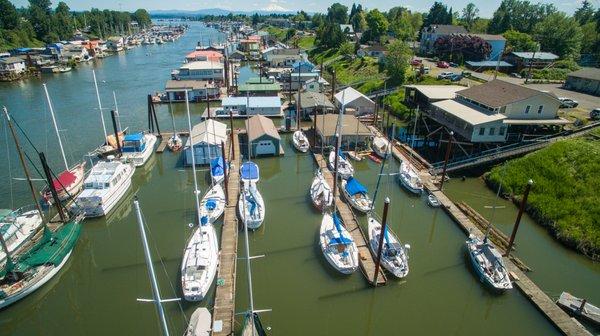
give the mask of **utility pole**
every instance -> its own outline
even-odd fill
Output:
[[[534,50],[531,58],[529,64],[528,72],[527,76],[525,80],[525,84],[527,84],[531,75],[533,63],[535,59],[536,52],[538,48],[539,45],[536,42],[536,46]]]
[[[509,256],[516,236],[517,231],[519,227],[522,216],[525,209],[526,204],[531,187],[533,184],[533,180],[529,179],[531,180],[528,180],[526,188],[524,192],[523,196],[513,230],[511,234],[508,246],[505,252],[505,256]]]
[[[387,215],[390,201],[388,197],[385,198],[384,204],[383,217],[382,224],[380,232],[378,249],[375,267],[375,271],[373,283],[374,286],[378,286],[377,285],[378,274],[380,270],[380,265],[384,238],[387,226]]]
[[[450,156],[452,145],[453,136],[454,132],[452,130],[449,135],[449,139],[445,156],[445,160],[444,162],[440,186],[439,190],[442,191],[446,173],[447,165]]]

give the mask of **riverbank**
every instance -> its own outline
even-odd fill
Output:
[[[545,227],[562,243],[596,261],[600,260],[600,206],[596,192],[600,189],[600,178],[597,173],[600,169],[600,131],[595,131],[588,137],[562,141],[524,157],[509,161],[504,169],[501,165],[494,168],[484,176],[487,185],[495,191],[502,181],[502,192],[516,203],[520,202],[528,179],[532,178],[534,182],[525,210],[536,222]]]

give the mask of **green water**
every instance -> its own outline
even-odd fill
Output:
[[[516,290],[498,296],[489,292],[474,275],[464,251],[465,236],[443,211],[429,208],[423,198],[412,197],[400,188],[395,180],[385,177],[376,203],[379,213],[384,195],[391,198],[390,224],[404,242],[411,244],[409,277],[403,281],[390,280],[387,286],[376,289],[369,287],[360,272],[350,276],[337,275],[324,259],[316,242],[321,217],[311,206],[308,191],[315,167],[310,155],[296,153],[290,145],[289,135],[283,135],[284,156],[256,160],[261,169],[260,187],[267,209],[266,219],[261,229],[250,235],[251,254],[266,256],[253,261],[255,309],[273,309],[261,316],[271,335],[394,335],[401,334],[505,335],[547,335],[558,334],[548,321]],[[151,292],[136,221],[132,208],[133,194],[138,195],[147,225],[163,299],[179,296],[179,267],[185,242],[190,232],[187,225],[194,217],[191,170],[182,168],[180,155],[167,152],[154,157],[134,175],[133,187],[117,208],[106,218],[85,220],[80,240],[71,258],[61,273],[42,288],[22,301],[0,312],[1,335],[158,335],[160,331],[153,304],[136,302],[136,298],[150,298]],[[183,57],[208,30],[194,24],[187,35],[175,43],[137,48],[124,55],[107,58],[95,64],[84,65],[72,73],[60,76],[42,77],[49,87],[60,124],[68,141],[69,160],[75,160],[101,141],[102,135],[91,77],[91,67],[97,70],[104,105],[110,108],[113,89],[117,93],[123,126],[141,130],[146,124],[146,94],[162,89],[171,69],[178,66]],[[40,79],[0,85],[0,104],[6,105],[40,149],[47,151],[53,168],[60,170],[60,159],[44,102]],[[570,264],[552,273],[554,261],[543,258],[543,249],[531,266],[537,271],[531,276],[549,291],[560,290],[559,276],[567,271],[572,280],[563,279],[564,283],[580,287],[592,296],[597,295],[598,269],[554,244],[546,244],[543,248],[550,249],[565,263],[571,258]],[[9,162],[13,177],[22,176],[13,149],[9,160],[0,160],[0,207],[23,205],[30,202],[24,182],[15,180],[9,189]],[[211,305],[213,292],[203,303],[165,303],[172,335],[181,334],[191,313],[200,305]],[[367,159],[355,165],[357,178],[373,192],[380,167]],[[236,306],[238,312],[244,311],[248,304],[245,263],[238,262]],[[158,112],[162,129],[171,129],[167,106],[159,106]],[[186,121],[183,105],[174,105],[177,128],[183,129]],[[451,182],[450,186],[457,192],[469,190],[469,199],[479,200],[471,191],[475,186]],[[193,105],[193,122],[198,122],[203,105]],[[207,172],[201,169],[199,175],[203,192],[207,187]],[[544,233],[533,230],[531,239],[545,240]],[[3,129],[1,151],[6,142]],[[391,171],[397,171],[397,163],[392,163]]]

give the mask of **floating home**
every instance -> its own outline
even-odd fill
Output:
[[[246,139],[250,141],[251,145],[251,157],[277,155],[283,154],[283,150],[280,143],[281,142],[281,138],[272,120],[261,115],[256,115],[245,121],[246,129]],[[248,148],[247,144],[245,147]]]
[[[193,143],[195,155],[195,161],[197,165],[202,165],[209,164],[211,159],[215,158],[222,155],[221,143],[227,143],[227,128],[226,124],[210,119],[209,119],[193,126],[190,138],[188,138],[184,152],[186,165],[192,165],[191,150],[191,144]]]

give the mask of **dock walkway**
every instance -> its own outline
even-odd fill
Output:
[[[338,191],[335,200],[339,214],[340,214],[343,224],[350,233],[357,246],[359,255],[359,262],[362,273],[367,278],[368,282],[374,285],[375,263],[374,257],[368,245],[366,237],[358,222],[358,221],[349,205],[341,201]],[[325,178],[330,186],[333,187],[333,183],[334,175],[329,171],[325,158],[320,154],[314,153],[314,158],[321,169]],[[383,271],[383,267],[381,267],[377,279],[377,286],[385,285],[387,281],[386,277]]]
[[[231,161],[231,169],[227,171],[228,185],[228,198],[225,210],[222,230],[221,235],[221,243],[220,258],[217,276],[218,282],[222,281],[222,285],[217,285],[215,296],[213,316],[213,330],[212,335],[233,335],[234,327],[237,254],[238,228],[238,223],[236,211],[236,206],[239,195],[239,181],[240,151],[239,140],[236,131],[233,138],[235,143],[226,146],[225,155]],[[231,145],[234,149],[234,158],[231,157]],[[217,324],[223,324],[219,330],[215,330]]]

